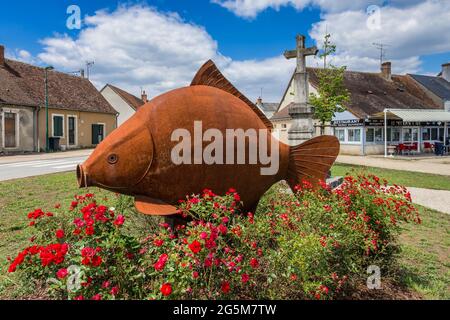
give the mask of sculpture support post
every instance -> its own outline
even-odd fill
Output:
[[[297,46],[296,50],[287,51],[283,54],[287,59],[296,58],[297,62],[297,65],[293,80],[294,90],[294,101],[287,107],[289,108],[288,112],[292,119],[292,124],[288,132],[288,140],[294,145],[304,142],[312,138],[314,134],[314,127],[313,122],[314,108],[308,102],[309,95],[308,74],[306,68],[306,56],[312,55],[316,55],[318,51],[316,47],[305,48],[305,36],[301,35],[296,36]]]

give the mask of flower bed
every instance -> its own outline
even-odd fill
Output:
[[[297,187],[294,195],[274,188],[261,202],[256,214],[241,212],[240,199],[236,190],[230,189],[226,195],[218,196],[208,189],[199,195],[190,196],[179,202],[179,214],[189,222],[174,227],[162,222],[156,231],[143,238],[131,235],[123,228],[127,219],[115,209],[102,206],[92,193],[76,197],[67,210],[58,206],[50,214],[38,209],[28,214],[30,228],[36,229],[28,247],[11,260],[9,272],[17,272],[20,279],[28,285],[39,285],[47,288],[50,296],[60,299],[326,299],[341,298],[366,276],[366,266],[375,264],[385,269],[391,265],[399,221],[421,223],[417,211],[412,205],[407,189],[397,186],[389,187],[374,176],[347,177],[339,189],[332,191],[324,183],[317,189],[305,181]]]

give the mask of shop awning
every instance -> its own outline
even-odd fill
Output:
[[[386,113],[387,119],[395,119],[402,120],[406,122],[450,122],[450,112],[442,110],[434,110],[412,109],[386,109]],[[380,112],[373,115],[369,118],[380,119],[384,119],[384,112]]]

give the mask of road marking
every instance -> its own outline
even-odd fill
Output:
[[[75,163],[73,164],[65,165],[53,167],[53,168],[58,169],[62,169],[69,168],[73,167],[75,169],[77,164]]]
[[[33,161],[23,162],[13,163],[1,164],[0,167],[15,167],[28,166],[30,165],[44,163],[48,161],[49,160],[42,160],[38,161]]]
[[[32,165],[33,168],[50,167],[58,166],[59,165],[74,164],[78,164],[79,162],[79,160],[74,160],[70,161],[56,161],[44,164]]]

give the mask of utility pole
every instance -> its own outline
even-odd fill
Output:
[[[48,71],[55,69],[51,66],[48,66],[44,69],[45,73],[45,98],[46,118],[46,152],[49,152],[49,118],[48,109],[49,105],[48,92]]]

